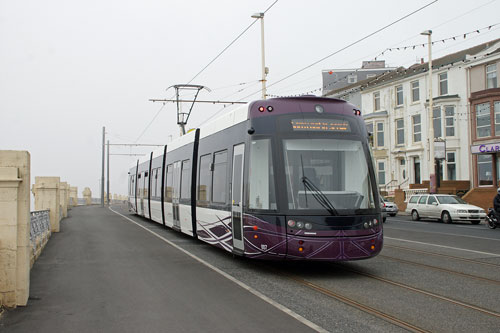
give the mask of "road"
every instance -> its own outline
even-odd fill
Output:
[[[498,332],[500,322],[500,229],[490,230],[485,225],[455,224],[447,225],[432,221],[413,222],[408,216],[389,217],[384,225],[385,241],[383,252],[374,259],[345,263],[291,262],[265,262],[234,258],[228,253],[139,217],[130,215],[120,207],[114,207],[122,216],[101,210],[102,220],[91,225],[94,229],[101,225],[102,239],[87,228],[77,227],[71,219],[63,222],[63,233],[69,234],[71,228],[80,233],[92,233],[90,244],[78,244],[77,239],[52,238],[45,252],[35,265],[32,274],[32,298],[27,308],[7,312],[0,321],[0,328],[15,332],[31,328],[70,328],[63,323],[69,320],[79,324],[77,331],[153,331],[192,332],[202,330],[225,332],[268,331],[275,329],[295,331],[311,330],[337,332],[471,332]],[[54,254],[57,242],[70,242],[74,250],[64,254]],[[110,237],[117,248],[99,252],[99,245]],[[58,270],[59,277],[54,281],[39,281],[50,270]],[[56,314],[60,317],[56,326],[49,326],[44,318]],[[100,271],[80,280],[92,266],[98,266]],[[65,277],[72,264],[80,267],[77,274]],[[76,264],[65,260],[67,256],[79,259]],[[41,288],[52,282],[53,286],[49,292]],[[32,326],[23,325],[24,321],[32,321]],[[109,252],[119,256],[111,259]]]

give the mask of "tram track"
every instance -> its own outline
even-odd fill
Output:
[[[497,264],[480,261],[477,260],[464,258],[450,255],[443,254],[427,251],[414,249],[406,247],[391,245],[384,244],[384,248],[393,248],[411,252],[423,254],[440,257],[451,259],[459,261],[471,263],[481,265],[492,267],[495,267],[500,269],[500,264]]]
[[[384,255],[379,255],[379,257],[384,258],[406,264],[416,266],[423,267],[455,275],[487,282],[498,285],[500,285],[500,281],[470,274],[459,272],[452,270],[431,265],[421,263],[413,261],[402,259],[395,257]]]
[[[466,303],[446,296],[441,295],[402,283],[391,280],[383,277],[377,276],[373,274],[362,272],[353,268],[348,267],[344,264],[336,264],[335,262],[334,266],[346,271],[370,278],[395,286],[408,290],[421,294],[462,307],[470,310],[474,310],[484,314],[498,318],[500,318],[500,313],[471,304]]]
[[[365,304],[363,304],[351,298],[312,282],[291,274],[271,268],[273,270],[278,274],[287,278],[309,289],[313,290],[347,305],[378,318],[411,332],[420,333],[429,333],[429,331],[386,313]]]
[[[430,331],[387,313],[353,299],[321,285],[300,277],[294,274],[273,268],[269,268],[278,274],[287,278],[309,289],[313,290],[342,303],[347,305],[411,332],[430,332]],[[500,319],[500,313],[484,308],[448,297],[424,290],[402,283],[364,272],[348,267],[344,264],[340,263],[331,264],[345,271],[380,281],[384,283],[430,297],[442,301],[470,310],[477,311],[483,314]],[[500,281],[485,279],[496,284],[500,284]]]

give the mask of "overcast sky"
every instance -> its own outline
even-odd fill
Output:
[[[178,136],[174,103],[163,107],[152,125],[143,132],[163,105],[147,101],[152,98],[171,98],[174,90],[165,91],[169,86],[188,82],[248,26],[254,21],[250,16],[269,7],[276,0],[202,1],[143,0],[139,1],[113,0],[15,0],[0,0],[0,150],[27,150],[31,153],[32,183],[36,176],[57,176],[79,188],[80,198],[84,187],[90,187],[95,197],[100,195],[102,125],[106,127],[110,143],[143,143],[164,144]],[[500,23],[500,1],[440,0],[410,17],[278,84],[272,84],[433,1],[392,1],[279,0],[265,15],[266,64],[270,70],[268,77],[269,94],[280,95],[300,94],[321,87],[321,71],[327,69],[358,68],[363,60],[371,60],[387,48],[427,42],[419,33],[432,28],[434,40],[451,37]],[[256,23],[219,58],[191,83],[208,86],[213,91],[200,94],[201,99],[247,101],[260,98],[261,59],[260,54],[260,24]],[[500,25],[477,34],[433,46],[433,54],[435,58],[500,37]],[[135,158],[119,156],[111,156],[111,193],[127,194],[127,170]],[[427,49],[420,46],[412,50],[389,52],[377,59],[385,60],[388,66],[409,66],[423,58],[427,59]],[[213,114],[228,111],[220,106],[197,104],[194,109],[187,128],[197,127]],[[147,150],[114,147],[111,153],[139,153]]]

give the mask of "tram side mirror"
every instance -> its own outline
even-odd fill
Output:
[[[247,130],[248,134],[252,135],[253,134],[255,133],[255,129],[252,127]]]

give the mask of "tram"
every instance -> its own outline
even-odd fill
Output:
[[[366,127],[360,112],[353,104],[337,99],[304,96],[259,100],[246,104],[191,132],[138,160],[129,170],[129,211],[240,256],[262,259],[271,259],[343,261],[375,257],[383,247],[383,233],[380,202]]]

